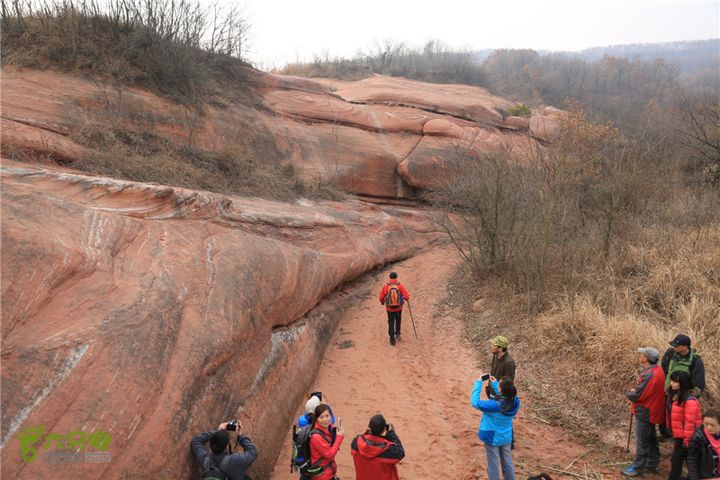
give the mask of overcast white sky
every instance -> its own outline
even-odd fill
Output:
[[[226,4],[236,4],[242,6],[252,26],[250,33],[250,59],[260,67],[282,66],[287,62],[312,59],[313,55],[327,52],[332,56],[354,56],[358,50],[369,46],[376,40],[389,38],[417,46],[429,39],[437,39],[452,47],[476,49],[493,48],[532,48],[538,50],[578,50],[595,46],[720,38],[720,0],[677,0],[673,1],[649,0],[436,0],[432,1],[388,0],[244,0],[240,1],[220,0]]]

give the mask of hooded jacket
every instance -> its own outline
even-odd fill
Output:
[[[367,432],[354,438],[351,445],[351,449],[356,473],[356,480],[399,480],[397,464],[405,455],[404,449],[397,435],[393,430],[389,430],[385,436],[378,436]]]
[[[404,301],[408,301],[410,296],[409,294],[403,285],[399,283],[397,279],[390,279],[388,283],[385,284],[379,295],[379,299],[381,304],[385,305],[385,298],[389,290],[391,284],[398,285],[398,289],[399,289]],[[386,310],[391,312],[402,311],[403,307],[401,304],[399,307],[394,307],[386,306]]]
[[[493,446],[502,446],[512,443],[513,430],[512,423],[520,407],[520,402],[517,396],[509,402],[499,396],[499,382],[496,380],[490,383],[495,397],[488,400],[481,400],[481,393],[483,385],[482,381],[476,379],[471,397],[471,402],[473,407],[483,412],[481,422],[479,427],[478,436],[483,442]]]
[[[694,433],[689,443],[687,460],[688,468],[689,480],[695,480],[715,478],[720,477],[720,449],[714,450],[708,438],[709,434],[702,425]]]

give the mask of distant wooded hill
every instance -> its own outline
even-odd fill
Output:
[[[716,71],[720,70],[720,39],[708,39],[710,40],[684,41],[661,43],[617,45],[602,47],[595,47],[583,50],[576,54],[580,58],[589,61],[596,61],[605,56],[610,56],[631,59],[638,58],[644,60],[652,60],[656,58],[661,58],[677,66],[681,73],[696,73],[713,67]]]

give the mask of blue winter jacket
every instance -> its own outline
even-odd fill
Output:
[[[481,400],[481,392],[483,388],[483,381],[477,380],[474,385],[471,398],[472,406],[477,409],[481,410],[483,413],[478,432],[478,437],[484,442],[493,446],[502,446],[511,443],[513,434],[512,425],[513,419],[519,410],[520,402],[516,395],[511,405],[505,406],[506,403],[501,398],[486,400]],[[499,383],[497,380],[490,383],[495,394],[499,396]]]

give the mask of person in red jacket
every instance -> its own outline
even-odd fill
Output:
[[[674,448],[671,457],[671,470],[667,480],[680,480],[683,465],[686,461],[688,454],[688,444],[696,428],[702,424],[701,408],[699,402],[695,396],[691,377],[687,372],[675,370],[670,376],[670,385],[668,389],[668,409],[666,415],[666,425],[675,441]]]
[[[313,477],[313,480],[336,480],[337,465],[334,459],[344,438],[344,429],[340,418],[337,419],[337,428],[333,426],[331,412],[327,404],[320,404],[315,409],[312,420],[313,422],[313,432],[310,437],[310,451],[311,463],[314,465],[319,465],[323,467],[323,472],[319,475]]]
[[[660,456],[658,441],[655,430],[655,425],[664,424],[665,393],[664,388],[665,379],[663,369],[658,363],[661,354],[653,347],[644,347],[638,349],[642,371],[635,387],[625,394],[631,402],[631,410],[635,419],[636,431],[636,456],[634,462],[627,468],[623,470],[623,474],[630,477],[641,475],[645,471],[656,472],[659,464]]]
[[[371,416],[367,432],[357,436],[352,441],[351,448],[356,474],[356,480],[400,480],[396,464],[405,457],[404,449],[392,426],[388,424],[382,414]]]
[[[401,316],[404,303],[410,299],[410,295],[402,284],[397,281],[398,274],[392,271],[389,276],[390,280],[384,285],[379,296],[379,300],[382,305],[385,305],[388,317],[388,332],[390,339],[390,344],[395,346],[396,340],[401,334]]]

